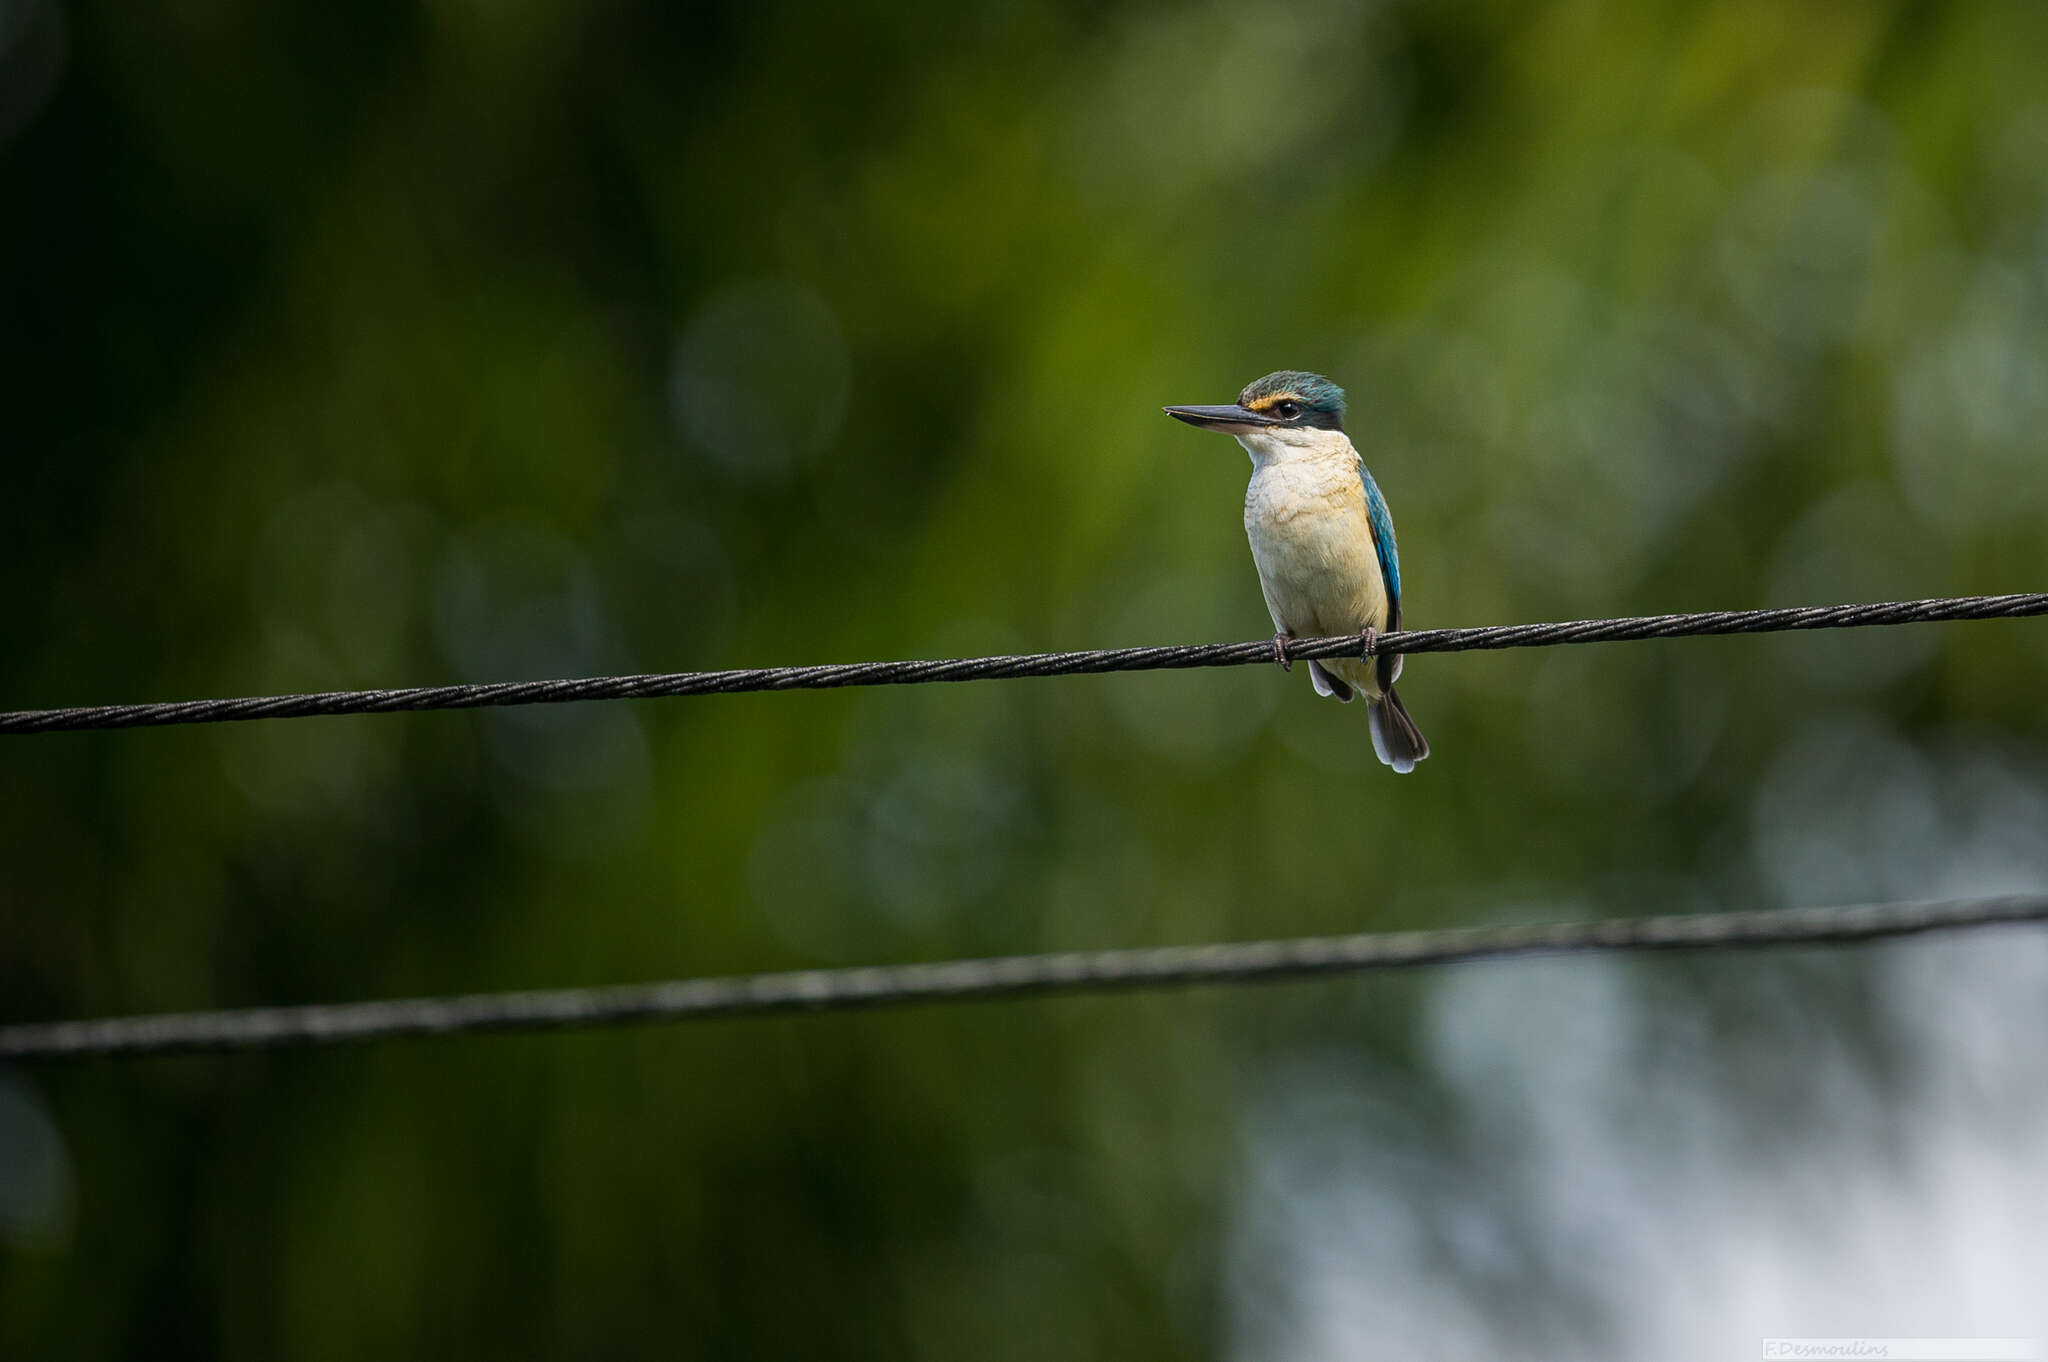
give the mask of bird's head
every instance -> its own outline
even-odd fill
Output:
[[[1239,436],[1277,435],[1286,431],[1341,431],[1345,405],[1344,391],[1326,377],[1301,371],[1279,371],[1256,380],[1242,390],[1235,404],[1212,406],[1169,406],[1162,409],[1168,414],[1196,427]]]

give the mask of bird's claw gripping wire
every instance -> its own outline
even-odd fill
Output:
[[[1368,625],[1362,629],[1362,639],[1361,660],[1369,663],[1375,659],[1379,638],[1379,631]]]
[[[1272,641],[1272,646],[1274,661],[1280,666],[1282,670],[1291,672],[1292,661],[1286,653],[1286,645],[1292,635],[1282,632],[1274,635]]]

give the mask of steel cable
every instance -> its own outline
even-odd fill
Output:
[[[27,710],[0,713],[0,734],[22,734],[624,699],[1039,677],[1266,664],[1276,661],[1271,639],[1238,643],[1158,646],[940,660],[909,660],[509,682]],[[1355,655],[1367,651],[1407,654],[1472,651],[1615,641],[2026,617],[2048,614],[2048,592],[1878,603],[1709,612],[1497,626],[1434,629],[1287,641],[1283,650],[1289,660]]]
[[[2048,894],[1941,902],[1694,914],[1539,925],[1507,925],[1038,955],[704,978],[621,986],[418,998],[23,1024],[0,1027],[0,1058],[18,1059],[240,1050],[472,1032],[579,1028],[766,1014],[867,1009],[907,1004],[1294,978],[1537,955],[1835,945],[1946,930],[2048,921]]]

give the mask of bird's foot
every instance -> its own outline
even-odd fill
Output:
[[[1363,644],[1361,654],[1361,660],[1369,662],[1374,660],[1378,644],[1379,631],[1368,625],[1362,631]]]
[[[1284,671],[1291,671],[1292,660],[1286,654],[1285,647],[1292,635],[1283,632],[1274,634],[1272,641],[1274,660]]]

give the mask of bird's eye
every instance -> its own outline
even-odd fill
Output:
[[[1275,404],[1275,411],[1283,420],[1292,420],[1300,414],[1300,407],[1298,403],[1292,400],[1283,400]]]

